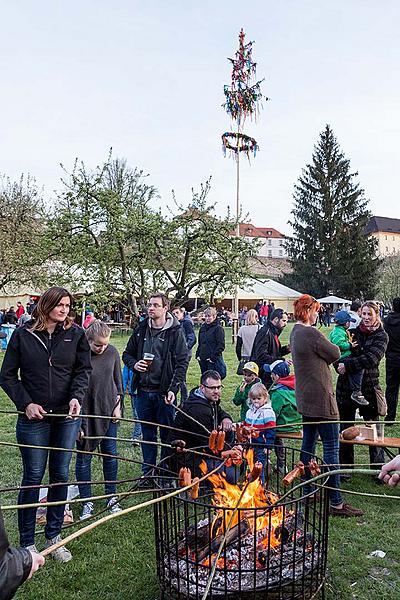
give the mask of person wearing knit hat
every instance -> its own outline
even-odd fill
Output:
[[[273,384],[269,391],[272,407],[276,416],[276,422],[277,432],[287,433],[301,431],[301,425],[302,419],[297,409],[295,390],[295,375],[290,373],[290,365],[285,361],[279,360],[269,365]],[[281,473],[285,473],[285,454],[282,439],[276,437],[275,442],[275,451],[277,458],[277,471]],[[278,426],[284,426],[280,430]]]
[[[248,397],[251,387],[256,383],[260,382],[258,365],[254,362],[251,361],[246,363],[243,368],[243,380],[236,390],[232,400],[235,405],[241,407],[241,412],[240,416],[241,422],[245,420],[247,411],[249,407]]]

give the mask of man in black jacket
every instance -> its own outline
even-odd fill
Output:
[[[3,516],[0,508],[0,600],[10,600],[14,595],[19,586],[25,581],[31,577],[45,561],[44,557],[37,553],[24,548],[10,547],[4,525]]]
[[[393,310],[384,320],[384,328],[389,337],[389,340],[386,352],[386,397],[388,409],[387,415],[385,421],[390,423],[396,420],[396,416],[400,383],[400,298],[394,298],[392,304]]]
[[[210,370],[202,373],[200,387],[192,389],[186,402],[181,405],[181,409],[186,415],[180,411],[175,415],[174,424],[178,431],[170,433],[170,441],[174,439],[182,439],[185,443],[187,448],[203,448],[209,453],[208,447],[209,433],[214,430],[225,430],[228,442],[233,439],[232,428],[232,418],[220,405],[222,387],[220,374],[216,371]],[[234,469],[230,468],[225,470],[227,479],[230,483],[234,483]],[[203,458],[193,454],[191,465],[196,471],[198,464]],[[209,471],[216,467],[218,462],[209,458],[205,458]],[[186,454],[177,455],[178,468],[183,464]]]
[[[270,374],[266,373],[263,368],[264,364],[271,364],[290,352],[290,346],[281,346],[279,339],[280,335],[287,324],[288,320],[288,314],[282,309],[278,308],[273,311],[268,322],[257,332],[253,345],[251,356],[251,360],[257,363],[262,381],[267,386],[272,384],[272,380]]]
[[[168,312],[169,302],[166,296],[161,293],[155,293],[150,297],[148,305],[148,317],[137,326],[129,340],[122,357],[124,363],[133,373],[131,392],[137,394],[135,404],[139,420],[155,423],[152,426],[142,422],[142,432],[143,438],[142,449],[143,459],[142,470],[144,475],[148,474],[157,461],[157,446],[153,444],[145,444],[146,441],[157,442],[157,427],[160,426],[160,438],[162,443],[166,443],[170,431],[161,425],[172,425],[174,414],[173,404],[177,393],[185,378],[188,361],[188,350],[183,331],[177,319]],[[161,460],[167,456],[166,448],[161,448]]]

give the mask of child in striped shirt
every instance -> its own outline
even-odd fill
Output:
[[[245,424],[254,427],[259,433],[258,437],[254,437],[253,447],[254,449],[254,462],[259,461],[265,466],[267,459],[267,449],[273,448],[275,440],[276,430],[276,418],[275,413],[272,407],[268,392],[265,386],[261,383],[257,383],[250,388],[249,397],[249,408],[246,414]],[[265,478],[264,469],[263,467],[262,481],[264,484]]]

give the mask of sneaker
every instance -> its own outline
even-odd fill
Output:
[[[39,552],[35,544],[33,544],[25,547],[25,549],[30,551],[31,553],[35,553],[39,554]]]
[[[362,391],[353,391],[351,395],[351,399],[361,406],[365,406],[369,405],[369,403],[365,398],[361,392]]]
[[[72,558],[72,554],[65,546],[61,546],[56,549],[50,553],[54,560],[64,563],[69,562]],[[46,539],[45,544],[45,548],[51,547],[51,546],[60,542],[62,537],[59,535],[51,539]]]
[[[80,516],[80,521],[86,520],[92,516],[94,508],[93,502],[86,502],[88,503],[83,504],[82,510]]]
[[[342,508],[339,508],[334,506],[330,506],[329,510],[330,516],[350,517],[354,517],[361,516],[365,513],[363,511],[343,502]]]
[[[118,496],[112,496],[107,503],[107,508],[109,509],[112,514],[118,513],[122,511],[122,508],[118,502]]]

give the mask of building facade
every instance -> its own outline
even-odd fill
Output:
[[[287,259],[287,252],[284,246],[286,236],[275,229],[270,227],[257,227],[250,223],[240,223],[240,235],[250,241],[255,238],[262,242],[258,251],[258,256],[265,258],[270,258]]]
[[[391,256],[400,253],[400,219],[384,217],[374,216],[370,218],[365,229],[365,234],[370,237],[374,237],[377,241],[377,252],[378,256],[383,257]]]

